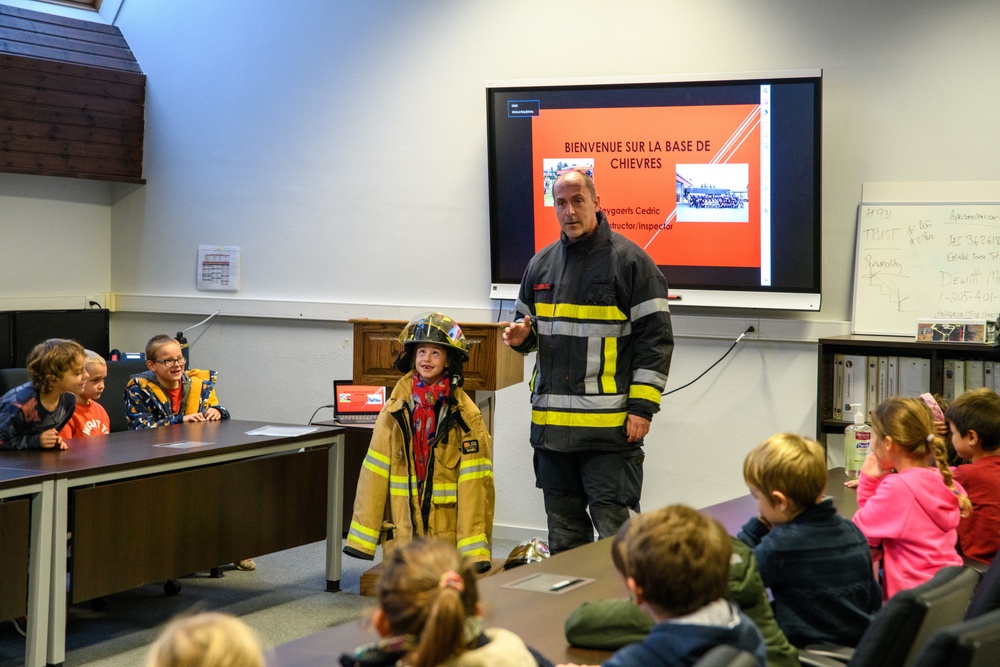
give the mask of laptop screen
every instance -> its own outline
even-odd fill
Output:
[[[386,402],[386,386],[379,386],[355,384],[351,381],[334,381],[334,415],[336,419],[349,419],[374,422],[378,414]]]

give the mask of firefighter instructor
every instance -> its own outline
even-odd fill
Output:
[[[518,320],[505,326],[504,343],[520,353],[537,352],[531,384],[532,411],[530,433],[537,487],[543,490],[550,549],[554,554],[592,541],[595,528],[601,538],[613,535],[628,518],[630,508],[638,510],[643,478],[643,442],[666,384],[673,347],[666,281],[661,271],[639,246],[610,228],[591,177],[574,169],[559,176],[553,186],[554,206],[561,230],[560,239],[539,251],[530,261],[522,280],[516,307]]]

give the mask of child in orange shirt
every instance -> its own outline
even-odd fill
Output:
[[[85,366],[87,377],[83,389],[76,394],[76,408],[70,420],[59,432],[59,436],[64,439],[106,434],[110,433],[110,422],[109,417],[104,407],[96,401],[103,393],[105,380],[107,376],[107,362],[98,354],[90,350],[85,350],[86,357]]]

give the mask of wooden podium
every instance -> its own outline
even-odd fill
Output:
[[[464,335],[470,345],[469,359],[464,365],[465,378],[463,388],[468,392],[482,412],[491,436],[493,431],[493,408],[495,391],[523,381],[523,356],[504,345],[502,338],[504,325],[497,323],[460,323]],[[383,385],[392,388],[402,375],[391,366],[403,348],[397,338],[409,321],[390,320],[352,319],[354,338],[353,382],[357,383]]]

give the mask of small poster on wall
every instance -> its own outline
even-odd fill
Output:
[[[198,260],[196,284],[198,290],[215,291],[235,291],[239,290],[240,264],[240,248],[236,246],[224,246],[198,245]]]

